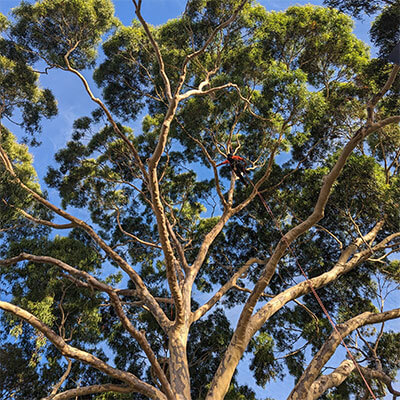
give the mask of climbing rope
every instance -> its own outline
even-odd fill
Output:
[[[310,289],[331,325],[333,329],[338,335],[342,344],[345,348],[350,358],[354,364],[362,379],[366,387],[374,400],[377,400],[360,367],[355,358],[350,351],[336,325],[315,289],[312,284],[297,258],[293,250],[279,225],[277,220],[268,204],[262,195],[258,190],[252,181],[248,176],[246,172],[245,175],[247,180],[255,190],[263,205],[271,217],[274,224],[280,233],[283,239],[286,244],[289,251],[293,257],[298,267],[305,279],[310,288]]]

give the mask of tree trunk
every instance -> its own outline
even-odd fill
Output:
[[[170,379],[172,390],[176,394],[176,400],[191,400],[190,383],[190,377],[187,356],[187,344],[188,330],[183,327],[175,330],[170,334],[169,347],[170,356],[169,365]]]

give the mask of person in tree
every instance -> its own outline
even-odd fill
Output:
[[[228,164],[230,168],[244,185],[247,186],[248,184],[244,176],[246,173],[246,166],[247,162],[244,158],[237,155],[232,155],[234,154],[230,153],[227,155],[227,159],[223,162],[219,164],[217,164],[217,167],[223,165]]]

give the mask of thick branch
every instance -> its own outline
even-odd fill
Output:
[[[58,394],[51,398],[48,397],[41,400],[66,400],[92,394],[97,394],[110,392],[119,393],[131,393],[136,391],[131,387],[121,385],[111,384],[104,384],[102,385],[97,385],[82,387],[77,388],[68,390]]]
[[[336,280],[342,275],[347,273],[367,259],[371,253],[383,249],[392,240],[399,236],[400,232],[389,236],[374,246],[358,253],[354,254],[357,249],[357,244],[361,242],[360,238],[356,239],[355,243],[347,247],[342,253],[338,261],[331,270],[307,281],[304,281],[282,292],[276,296],[269,302],[265,305],[252,317],[248,332],[248,337],[254,335],[268,319],[280,309],[288,302],[311,292],[311,286],[318,289]],[[376,236],[378,231],[382,227],[383,223],[378,223],[368,234],[364,236],[364,240],[369,240],[372,236]],[[355,256],[348,260],[353,254]]]
[[[310,389],[304,398],[306,400],[316,400],[330,388],[339,386],[344,381],[345,381],[355,368],[354,363],[350,360],[345,360],[330,375],[324,375],[319,378],[311,385]],[[400,396],[400,392],[394,389],[392,385],[392,379],[382,371],[374,370],[360,366],[363,375],[369,379],[375,379],[384,383],[387,387],[389,391],[393,396],[394,400],[398,396]]]
[[[400,317],[400,308],[385,312],[377,313],[366,312],[355,317],[342,324],[336,326],[338,331],[333,331],[329,338],[314,357],[291,393],[288,398],[288,400],[294,400],[307,399],[306,395],[309,391],[311,386],[316,380],[324,366],[332,356],[343,339],[357,329],[365,325],[374,324]]]
[[[250,340],[256,332],[260,329],[267,319],[268,319],[289,302],[311,291],[311,286],[317,289],[326,285],[335,280],[341,275],[346,273],[367,259],[373,252],[383,248],[392,240],[396,237],[396,234],[388,237],[375,246],[355,255],[346,263],[348,259],[357,249],[357,245],[351,245],[343,251],[342,256],[337,264],[329,271],[319,276],[300,283],[282,292],[273,298],[254,315],[246,326],[244,332],[240,335],[235,332],[227,351],[214,378],[214,385],[208,394],[207,400],[222,399],[232,376]],[[375,237],[384,224],[381,220],[368,234],[364,236],[364,240],[370,240]],[[361,241],[360,237],[356,241]]]
[[[120,320],[125,328],[139,344],[143,350],[157,375],[169,399],[173,400],[173,395],[168,381],[163,371],[144,334],[135,328],[127,317],[123,310],[121,302],[115,290],[110,286],[97,280],[97,279],[85,271],[81,271],[55,258],[47,256],[37,256],[25,253],[21,253],[19,256],[4,260],[0,260],[0,266],[11,265],[20,261],[27,260],[39,263],[45,263],[55,265],[72,275],[85,280],[94,288],[103,292],[107,293]]]
[[[248,322],[253,312],[255,306],[261,294],[265,289],[273,275],[275,271],[276,266],[292,242],[307,231],[320,220],[324,217],[324,210],[329,197],[332,186],[341,172],[349,156],[361,140],[361,138],[352,138],[343,149],[341,154],[338,160],[331,170],[329,174],[325,176],[320,191],[319,195],[312,214],[304,221],[293,228],[282,237],[265,268],[253,291],[245,305],[238,323],[237,332],[238,336],[244,334]]]
[[[142,381],[131,373],[119,370],[112,367],[100,359],[91,354],[76,348],[69,345],[57,334],[33,315],[27,311],[19,307],[4,301],[0,301],[0,309],[9,312],[22,319],[44,334],[47,338],[64,356],[76,359],[97,369],[109,376],[125,383],[131,387],[135,391],[143,394],[155,400],[167,400],[167,398],[164,394],[154,387]]]
[[[306,400],[316,400],[324,393],[329,389],[335,387],[339,386],[342,382],[346,380],[347,378],[355,368],[353,361],[349,360],[345,360],[330,374],[321,376],[319,379],[312,384],[309,391],[305,393],[303,397],[297,397],[295,398]]]
[[[198,271],[201,267],[205,259],[210,246],[218,235],[222,230],[226,223],[233,214],[231,209],[226,209],[218,221],[216,225],[212,228],[210,232],[207,233],[201,245],[196,258],[192,266],[192,278],[194,279]]]
[[[157,220],[157,226],[161,244],[165,259],[167,279],[172,296],[174,300],[176,311],[176,320],[178,324],[183,324],[185,317],[185,312],[182,295],[176,273],[176,266],[178,262],[174,254],[173,248],[170,239],[168,228],[168,223],[163,205],[161,199],[156,165],[153,161],[154,154],[153,157],[149,160],[150,188],[154,212]],[[163,128],[160,137],[160,141],[162,136],[167,137],[169,129],[169,123],[167,127]]]

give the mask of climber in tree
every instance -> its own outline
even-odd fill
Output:
[[[217,165],[217,167],[225,164],[229,164],[230,168],[236,175],[245,186],[249,185],[244,176],[246,173],[246,168],[245,168],[247,163],[245,159],[239,156],[230,153],[227,155],[227,159],[223,162]]]

